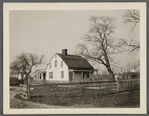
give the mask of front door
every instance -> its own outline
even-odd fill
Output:
[[[43,73],[43,80],[47,79],[46,78],[46,73]]]

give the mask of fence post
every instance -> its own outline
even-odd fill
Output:
[[[55,90],[56,90],[55,93],[55,98],[57,96],[58,88],[57,84],[56,83]]]
[[[131,82],[133,81],[129,80],[129,88],[131,88]]]
[[[132,82],[132,89],[134,89],[134,79]]]
[[[82,96],[82,87],[80,82],[80,88],[79,86],[80,90],[80,96]]]
[[[118,77],[117,80],[117,92],[120,92],[120,82]]]
[[[129,82],[130,81],[126,80],[126,88],[129,88]]]

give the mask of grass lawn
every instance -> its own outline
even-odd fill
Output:
[[[118,93],[113,93],[101,94],[95,94],[98,92],[92,91],[92,95],[88,90],[85,91],[81,93],[83,94],[77,93],[72,94],[62,93],[55,96],[55,94],[51,95],[44,96],[40,97],[33,97],[29,100],[25,100],[18,95],[20,94],[15,95],[14,97],[17,99],[24,101],[29,101],[33,103],[40,103],[48,105],[61,106],[75,108],[115,108],[133,108],[140,107],[140,91],[133,91]],[[25,106],[24,107],[25,109]]]

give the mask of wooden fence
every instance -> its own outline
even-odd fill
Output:
[[[140,88],[140,80],[117,80],[117,92],[119,92],[131,90],[139,90]]]
[[[20,85],[20,92],[21,90],[20,96],[25,99],[28,99],[28,94],[27,85],[21,84]]]
[[[66,95],[71,94],[72,96],[81,95],[93,95],[93,94],[97,95],[102,94],[106,94],[126,91],[140,89],[140,80],[120,80],[116,81],[104,81],[86,82],[71,82],[73,83],[65,82],[47,82],[43,81],[42,84],[38,84],[36,81],[31,83],[27,86],[28,85],[20,85],[21,89],[21,91],[20,96],[26,99],[28,99],[31,97],[35,96],[39,96],[50,95],[50,96],[55,95],[53,96],[60,95]]]

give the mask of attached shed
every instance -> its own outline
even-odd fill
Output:
[[[37,80],[46,80],[46,70],[36,70],[33,74],[33,75],[34,78],[32,79]]]

